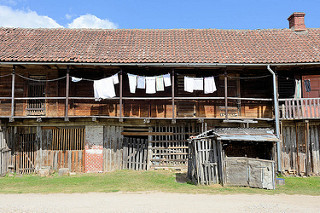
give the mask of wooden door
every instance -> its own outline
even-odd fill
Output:
[[[320,75],[305,75],[307,76],[302,76],[302,84],[303,98],[319,98],[320,96]]]
[[[125,169],[138,170],[146,170],[147,168],[148,152],[148,140],[147,138],[139,137],[124,137],[123,144],[123,168]]]

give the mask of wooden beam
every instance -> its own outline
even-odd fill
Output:
[[[225,119],[228,120],[228,96],[227,98],[228,94],[228,90],[227,92],[228,89],[227,86],[228,88],[227,77],[227,72],[225,69],[224,75],[224,79],[225,95]]]
[[[173,68],[172,70],[171,75],[171,79],[172,95],[172,123],[175,123],[175,99],[174,101],[175,97],[175,93],[174,91],[175,87],[175,84],[174,79],[175,81],[174,75],[175,73]]]
[[[155,136],[162,135],[173,135],[173,133],[171,132],[122,132],[121,134],[125,136],[148,136],[157,135]]]
[[[305,139],[306,155],[306,176],[309,176],[309,155],[310,157],[309,152],[310,148],[309,147],[310,139],[309,134],[310,136],[309,129],[309,121],[307,120],[305,120]]]
[[[240,79],[239,77],[236,81],[237,91],[237,97],[240,98],[241,98],[241,90]],[[241,100],[237,100],[238,115],[242,116],[241,115]]]
[[[13,65],[12,74],[12,90],[11,105],[11,116],[9,120],[9,122],[13,122],[14,120],[14,109],[15,99],[14,101],[15,93],[15,65]]]
[[[297,175],[301,174],[300,173],[300,166],[299,151],[299,144],[298,129],[298,125],[296,121],[295,123],[296,139],[296,157],[297,171]]]
[[[66,94],[65,109],[65,121],[69,121],[68,113],[69,101],[69,79],[70,81],[69,76],[70,69],[69,71],[69,66],[67,66],[66,82]]]
[[[120,107],[119,112],[119,118],[120,116],[119,121],[119,122],[123,122],[122,112],[123,102],[123,73],[121,69],[120,71],[120,96],[119,103]]]

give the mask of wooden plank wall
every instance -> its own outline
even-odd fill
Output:
[[[13,145],[8,145],[11,147],[13,155],[10,152],[11,160],[9,156],[9,164],[13,171],[24,174],[32,173],[41,168],[48,167],[56,172],[60,168],[69,168],[71,172],[84,172],[84,128],[80,127],[74,128],[60,128],[52,127],[48,128],[34,127],[12,127],[8,129],[8,140]]]
[[[187,167],[188,151],[188,146],[187,139],[191,136],[197,135],[199,132],[195,123],[185,123],[187,124],[167,125],[163,125],[159,124],[153,127],[152,130],[155,133],[159,133],[159,135],[155,135],[151,136],[150,144],[151,142],[151,147],[152,155],[150,160],[151,162],[151,168],[176,167],[180,167],[185,168]],[[165,134],[170,133],[172,134]]]
[[[79,128],[51,128],[53,129],[47,131],[43,131],[43,138],[46,139],[44,144],[48,146],[47,149],[56,150],[83,150],[84,148],[84,133],[85,131],[83,127]]]
[[[42,157],[41,162],[41,166],[49,167],[55,171],[59,170],[61,168],[68,168],[72,172],[84,172],[84,127],[76,127],[62,128],[50,127],[42,129],[42,151],[41,155]]]
[[[147,170],[148,154],[148,141],[146,138],[132,137],[124,137],[123,144],[123,168],[125,169],[138,170]]]
[[[71,172],[76,172],[80,173],[84,172],[84,150],[63,150],[65,151],[59,150],[43,150],[43,154],[42,165],[45,167],[50,167],[53,171],[57,171],[61,168],[69,168],[70,173]]]
[[[118,126],[105,126],[104,129],[103,151],[103,165],[104,171],[110,171],[119,170],[123,168],[122,164],[123,162],[123,136],[121,135],[122,129],[122,127]]]
[[[8,166],[10,165],[11,155],[11,151],[7,145],[7,142],[5,137],[5,133],[1,127],[0,128],[0,174],[1,176],[5,175],[8,171]]]
[[[320,128],[320,124],[312,124],[308,125],[304,122],[296,122],[295,125],[286,125],[288,124],[282,126],[282,153],[281,151],[282,159],[282,169],[285,174],[303,175],[320,175],[320,151],[319,147],[320,143],[319,139]]]
[[[219,171],[218,167],[221,162],[219,156],[219,148],[217,142],[210,138],[205,139],[198,139],[192,140],[189,144],[190,153],[189,158],[188,172],[188,176],[194,183],[199,184],[204,184],[208,185],[213,184],[220,183],[219,177],[220,177]]]

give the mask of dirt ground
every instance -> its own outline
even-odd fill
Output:
[[[111,193],[57,194],[4,194],[0,195],[0,212],[127,212],[181,212],[185,213],[190,212],[320,212],[320,197],[300,195],[246,195],[242,194],[230,195],[181,194],[169,193],[152,192],[148,193]]]

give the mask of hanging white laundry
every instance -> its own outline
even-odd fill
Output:
[[[197,90],[201,90],[202,92],[203,88],[203,78],[194,78],[194,88],[192,89]]]
[[[131,93],[135,93],[137,84],[137,75],[130,74],[128,73],[129,82],[130,92]]]
[[[103,99],[111,98],[115,97],[115,91],[114,87],[113,78],[112,77],[108,77],[103,79],[97,80],[94,81],[94,96],[96,100]]]
[[[169,72],[168,74],[164,75],[163,74],[164,83],[165,87],[171,86],[171,77]]]
[[[143,76],[138,76],[138,80],[137,87],[139,89],[145,89],[145,77]]]
[[[113,80],[114,85],[115,84],[118,84],[119,82],[119,80],[118,73],[117,73],[112,76]]]
[[[156,92],[156,81],[155,77],[146,77],[146,93],[149,94],[155,94]]]
[[[71,77],[72,82],[79,82],[83,79],[81,78],[75,77]]]
[[[301,98],[301,80],[295,80],[295,93],[294,98],[298,99]]]
[[[214,77],[205,77],[204,80],[204,93],[207,94],[215,92],[217,90],[216,87]]]
[[[190,92],[192,93],[194,89],[194,78],[185,76],[184,79],[184,91]]]
[[[164,82],[162,74],[161,76],[156,76],[156,90],[159,91],[164,91]]]

